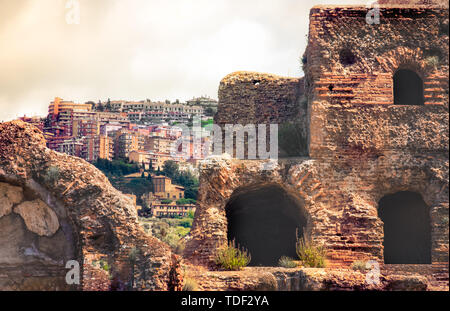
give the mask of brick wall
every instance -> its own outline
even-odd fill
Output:
[[[290,121],[303,115],[304,113],[300,107],[299,100],[303,93],[303,78],[298,78],[282,77],[277,75],[251,72],[236,72],[226,76],[220,83],[219,90],[219,103],[218,112],[214,121],[219,124],[236,124],[281,123],[286,121]]]
[[[426,149],[431,152],[447,150],[448,108],[448,33],[443,32],[443,27],[448,24],[448,10],[425,8],[380,8],[380,25],[366,23],[367,8],[345,8],[316,6],[311,10],[309,40],[305,56],[306,89],[311,107],[311,137],[310,152],[313,157],[318,157],[327,152],[346,152],[339,149],[367,148],[380,150],[403,149],[416,150],[421,153]],[[412,69],[423,79],[425,106],[411,106],[403,107],[393,106],[393,75],[397,69]],[[342,54],[345,49],[347,57],[351,54],[352,65],[343,60]]]
[[[224,161],[202,168],[199,203],[190,240],[186,248],[186,256],[203,263],[212,263],[217,248],[225,244],[227,234],[226,203],[234,191],[241,191],[250,186],[271,182],[279,184],[298,196],[309,216],[308,226],[312,239],[327,246],[330,266],[347,266],[356,260],[374,259],[383,262],[384,225],[378,214],[378,203],[384,196],[402,191],[418,192],[430,209],[432,262],[448,262],[449,243],[448,106],[448,9],[430,8],[425,6],[396,8],[382,7],[380,25],[368,25],[365,18],[368,9],[363,7],[334,7],[316,6],[310,12],[309,42],[303,58],[305,77],[299,81],[254,73],[235,73],[228,76],[221,82],[219,90],[219,107],[216,123],[250,123],[260,121],[285,121],[300,115],[305,117],[303,123],[309,133],[309,158],[281,160],[272,171],[261,171],[262,163],[258,161]],[[393,75],[398,68],[412,69],[423,79],[425,104],[419,106],[393,105]],[[308,100],[307,108],[297,111],[294,104],[304,94]]]

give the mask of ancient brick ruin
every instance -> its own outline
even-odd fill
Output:
[[[380,24],[367,24],[366,19],[368,8],[361,6],[346,7],[318,6],[311,9],[308,45],[302,59],[305,76],[299,79],[252,72],[236,72],[225,77],[219,85],[219,109],[214,121],[222,126],[228,124],[294,123],[307,142],[298,156],[284,157],[275,162],[268,160],[240,160],[217,156],[204,163],[201,170],[198,206],[184,256],[188,262],[209,268],[215,267],[214,260],[217,250],[233,239],[247,247],[253,255],[252,265],[274,266],[281,255],[295,256],[295,234],[305,234],[326,247],[329,270],[302,268],[289,269],[252,267],[246,274],[208,270],[190,271],[191,275],[198,280],[202,289],[318,290],[337,289],[413,289],[448,288],[449,232],[448,120],[449,86],[448,9],[435,5],[406,5],[381,0]],[[169,246],[146,234],[138,224],[135,207],[131,200],[112,187],[104,175],[84,160],[47,150],[42,133],[29,124],[14,120],[0,125],[0,290],[112,290],[116,289],[161,290],[181,289],[182,276],[178,257],[171,252]],[[382,265],[382,284],[370,288],[363,273],[347,269],[355,260],[374,260]],[[66,272],[65,262],[76,259],[81,265],[81,285],[68,285],[65,280]],[[419,272],[421,277],[402,277]]]
[[[203,265],[214,266],[215,251],[233,237],[257,253],[262,246],[279,253],[266,256],[280,256],[285,245],[278,244],[292,243],[296,227],[327,247],[329,264],[333,267],[348,267],[356,260],[375,260],[381,264],[415,264],[431,275],[437,270],[447,272],[447,287],[449,250],[448,125],[449,89],[448,8],[437,5],[402,5],[389,3],[380,5],[380,24],[368,24],[366,20],[367,8],[363,6],[342,7],[334,6],[316,6],[311,9],[308,44],[302,60],[306,77],[299,79],[249,72],[237,72],[224,77],[219,86],[219,109],[215,119],[218,124],[280,123],[301,120],[301,129],[307,133],[308,144],[303,157],[281,158],[273,170],[262,170],[265,160],[215,159],[204,165],[201,172],[199,203],[185,256],[192,261]],[[265,215],[271,218],[288,216],[293,222],[286,231],[270,228],[278,222],[265,220]],[[251,227],[256,240],[249,238],[245,226]],[[418,243],[404,243],[408,235]],[[296,203],[273,203],[277,200],[290,200]],[[267,206],[257,208],[267,203],[276,211],[268,212]],[[252,218],[258,219],[259,227],[252,224]],[[236,227],[245,235],[239,238]]]

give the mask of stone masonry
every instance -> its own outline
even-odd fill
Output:
[[[383,223],[378,214],[378,203],[385,195],[408,190],[420,194],[430,210],[431,244],[431,258],[434,266],[448,265],[449,254],[448,147],[448,93],[449,87],[448,8],[437,5],[404,5],[388,2],[380,6],[380,24],[367,24],[366,19],[368,8],[361,6],[342,7],[334,6],[316,6],[311,9],[308,43],[303,59],[305,77],[300,79],[278,77],[266,74],[239,72],[226,76],[219,86],[219,108],[215,119],[217,123],[245,124],[270,121],[279,123],[297,119],[301,116],[309,135],[308,157],[279,159],[272,170],[261,170],[265,161],[215,158],[202,166],[199,201],[190,238],[184,254],[194,262],[208,266],[214,266],[215,251],[227,243],[227,228],[226,205],[232,195],[258,185],[277,184],[298,197],[308,217],[307,230],[312,239],[327,246],[329,264],[334,267],[348,267],[356,260],[376,260],[383,264]],[[423,81],[424,106],[394,105],[393,76],[398,69],[412,69]],[[306,109],[300,105],[302,96],[307,99]]]
[[[136,207],[132,200],[111,186],[107,178],[93,166],[81,159],[52,151],[46,147],[44,136],[37,128],[20,120],[0,124],[0,290],[157,290],[180,289],[181,279],[179,268],[179,258],[171,252],[169,246],[152,237],[146,235],[137,220]],[[66,283],[66,263],[73,260],[77,261],[81,269],[79,285]]]

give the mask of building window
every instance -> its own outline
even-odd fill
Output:
[[[423,82],[417,73],[411,70],[407,69],[401,69],[396,71],[393,78],[394,86],[394,105],[424,105],[423,86]]]

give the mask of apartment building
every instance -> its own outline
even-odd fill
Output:
[[[87,136],[82,138],[82,146],[83,144],[81,155],[80,157],[84,159],[89,162],[93,162],[100,158],[101,159],[113,160],[114,155],[114,143],[112,138],[107,136],[99,135],[92,136]]]
[[[191,204],[178,205],[174,202],[168,204],[156,203],[156,202],[151,204],[151,213],[152,217],[187,217],[190,212],[195,213],[196,208],[195,205]]]
[[[174,146],[175,140],[175,139],[167,137],[161,136],[146,136],[145,139],[144,146],[144,150],[156,153],[163,153],[167,154],[171,153],[172,150]]]
[[[89,120],[75,120],[73,121],[72,130],[72,135],[76,137],[92,136],[99,135],[100,131],[100,124],[101,123],[96,120],[91,120],[87,119]]]
[[[70,137],[72,138],[58,139],[51,141],[54,145],[52,149],[62,153],[78,157],[82,157],[83,147],[83,143],[82,139]]]
[[[193,106],[212,107],[217,107],[218,105],[218,101],[209,97],[205,96],[200,96],[202,97],[194,97],[193,99],[189,100],[186,101],[187,105]]]
[[[87,112],[91,111],[92,107],[90,104],[81,104],[75,103],[72,101],[63,101],[60,97],[56,97],[54,101],[50,103],[48,110],[49,115],[59,115],[61,111],[62,112],[65,111],[70,110],[74,112]]]
[[[126,130],[119,130],[115,137],[114,146],[114,150],[115,158],[129,158],[130,152],[135,151],[142,150],[144,145],[144,137],[136,133]]]

